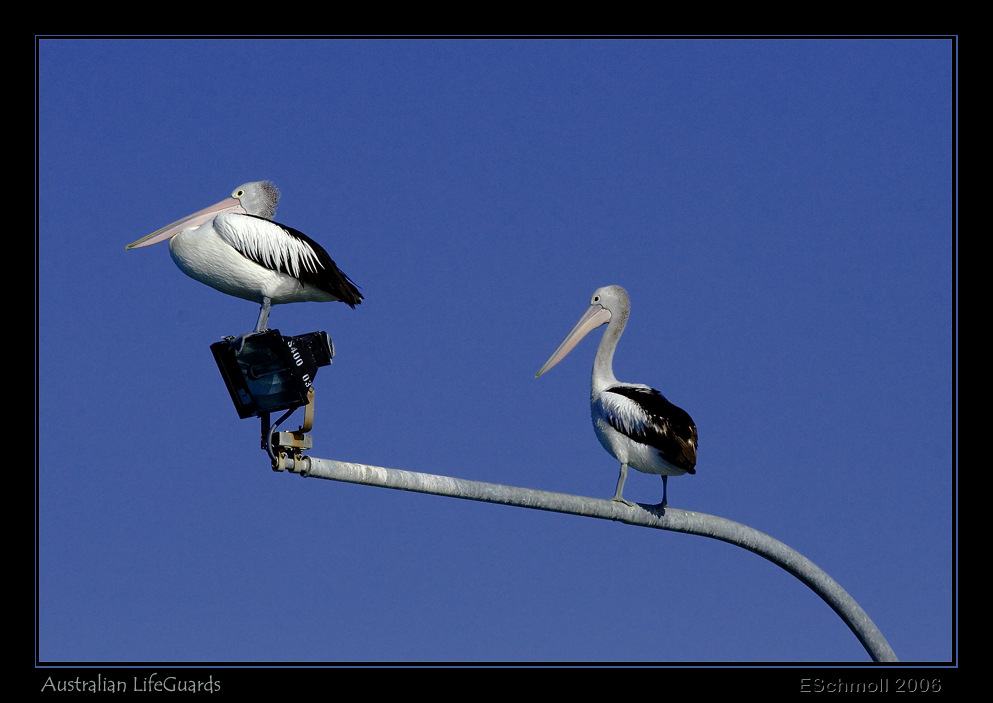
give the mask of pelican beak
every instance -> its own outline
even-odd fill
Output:
[[[600,326],[609,322],[611,315],[609,311],[598,304],[594,304],[590,307],[540,370],[534,376],[538,377],[562,360],[578,343],[586,334]]]
[[[233,212],[245,214],[245,210],[238,199],[231,197],[179,220],[133,243],[126,246],[126,250],[149,246],[171,238],[183,230],[198,227],[217,215],[222,213]]]

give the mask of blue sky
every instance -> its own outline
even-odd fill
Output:
[[[271,179],[283,192],[276,219],[318,240],[367,297],[355,311],[340,303],[276,306],[269,325],[288,335],[325,329],[339,354],[318,376],[314,456],[604,498],[612,496],[619,466],[597,443],[589,418],[589,378],[599,331],[537,381],[534,374],[580,317],[596,287],[621,284],[632,298],[632,315],[613,362],[619,380],[650,384],[692,415],[700,431],[697,474],[669,480],[669,505],[733,519],[780,539],[822,567],[860,603],[903,661],[949,661],[953,655],[952,274],[952,43],[944,40],[42,40],[38,49],[39,245],[38,655],[46,661],[448,661],[863,662],[868,655],[835,613],[799,580],[753,554],[718,541],[587,519],[271,473],[253,420],[239,420],[208,349],[214,341],[253,329],[259,308],[183,276],[163,245],[126,252],[123,246],[256,180]],[[624,497],[647,504],[661,499],[660,479],[631,471]]]

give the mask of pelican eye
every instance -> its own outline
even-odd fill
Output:
[[[245,191],[242,189],[238,189],[233,193],[233,197],[239,198],[245,194]]]

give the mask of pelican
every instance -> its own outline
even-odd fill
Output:
[[[697,428],[688,413],[669,402],[660,392],[645,385],[618,382],[612,371],[613,355],[628,318],[630,309],[629,297],[623,288],[615,285],[600,288],[594,292],[588,310],[536,375],[540,376],[564,358],[587,333],[607,323],[594,360],[591,388],[591,414],[595,432],[602,446],[622,464],[613,500],[634,506],[621,495],[629,466],[642,472],[661,475],[663,484],[663,498],[658,507],[667,508],[667,477],[695,473],[697,446]]]
[[[243,184],[232,192],[231,197],[179,220],[129,245],[125,249],[145,247],[168,240],[171,257],[185,274],[226,294],[261,304],[256,332],[266,330],[270,305],[299,302],[320,302],[341,301],[354,308],[363,298],[354,284],[340,269],[321,246],[297,230],[272,221],[279,198],[279,191],[268,180]]]

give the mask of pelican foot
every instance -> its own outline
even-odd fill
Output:
[[[619,502],[632,507],[637,507],[638,504],[627,500],[622,498],[615,495],[615,496],[610,499],[614,502]]]
[[[241,353],[243,349],[244,343],[246,338],[251,333],[245,333],[229,338],[229,344],[235,349],[236,353]]]

